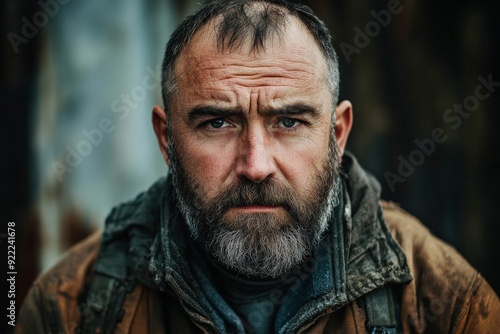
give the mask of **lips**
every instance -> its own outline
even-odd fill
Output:
[[[262,213],[275,211],[279,209],[283,209],[283,206],[279,206],[261,205],[244,205],[242,206],[238,206],[230,208],[231,211],[231,209],[244,212],[251,213]]]

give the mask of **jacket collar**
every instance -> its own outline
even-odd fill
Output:
[[[409,282],[412,277],[403,251],[391,234],[386,224],[380,204],[380,185],[373,176],[363,169],[352,154],[346,153],[343,158],[343,167],[346,172],[345,184],[348,196],[346,196],[347,201],[344,207],[344,215],[346,219],[346,237],[347,263],[346,292],[349,300],[353,300],[370,291],[388,284]]]

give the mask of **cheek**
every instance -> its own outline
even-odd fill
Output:
[[[329,137],[320,136],[315,138],[315,140],[305,140],[299,144],[280,149],[281,152],[279,162],[279,168],[286,179],[298,193],[305,191],[310,191],[312,186],[316,186],[316,176],[324,172],[324,167],[328,157],[328,151]]]
[[[207,200],[211,199],[219,193],[222,187],[227,186],[230,182],[229,178],[234,160],[234,154],[228,147],[224,147],[220,145],[212,145],[205,143],[200,143],[184,137],[181,140],[183,144],[178,150],[181,157],[182,164],[188,173],[189,177],[197,183]]]

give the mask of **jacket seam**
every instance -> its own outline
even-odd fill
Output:
[[[479,288],[481,284],[482,280],[479,273],[476,272],[473,279],[471,280],[470,287],[467,291],[466,295],[461,304],[458,308],[459,310],[458,314],[454,317],[452,317],[452,321],[450,325],[450,333],[455,333],[460,324],[462,323],[466,316],[470,311],[470,307],[472,302],[472,298],[475,293]]]

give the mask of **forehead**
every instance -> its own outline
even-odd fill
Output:
[[[200,88],[209,84],[216,83],[220,86],[230,83],[229,79],[237,77],[257,80],[239,80],[242,84],[259,85],[306,86],[322,84],[326,85],[326,60],[313,36],[299,19],[289,16],[280,34],[272,34],[265,40],[264,48],[256,50],[252,48],[252,37],[244,39],[236,48],[222,50],[217,47],[217,25],[220,19],[215,19],[198,30],[180,55],[176,65],[175,72],[178,83],[193,85]],[[234,84],[234,79],[230,82]]]

